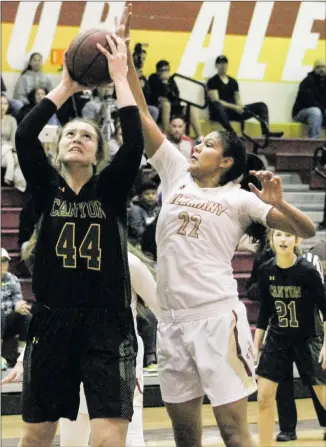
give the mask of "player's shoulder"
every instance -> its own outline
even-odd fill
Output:
[[[306,271],[308,272],[312,271],[316,271],[315,265],[314,265],[313,261],[314,261],[313,257],[309,256],[310,255],[312,254],[308,253],[298,257],[297,265],[302,271]]]
[[[272,257],[272,258],[265,261],[260,265],[259,270],[261,272],[272,270],[275,268],[275,257]]]

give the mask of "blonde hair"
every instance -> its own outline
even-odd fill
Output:
[[[295,238],[295,242],[294,253],[298,256],[302,256],[303,252],[303,251],[301,248],[301,246],[303,239],[297,236],[293,235]],[[281,230],[273,229],[269,229],[267,234],[268,242],[270,247],[273,251],[275,254],[275,248],[273,244],[273,235],[275,231],[283,231]]]

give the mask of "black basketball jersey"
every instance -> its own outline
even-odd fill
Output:
[[[57,108],[49,99],[44,99],[25,119],[18,128],[16,136],[16,143],[19,160],[23,173],[32,192],[32,197],[37,214],[42,216],[36,248],[33,275],[33,289],[36,299],[53,308],[79,307],[83,308],[96,307],[121,311],[130,306],[130,282],[127,255],[126,209],[127,195],[137,175],[143,150],[143,140],[138,109],[133,106],[121,108],[120,115],[124,143],[113,160],[98,176],[94,175],[82,188],[77,195],[59,174],[48,162],[42,146],[37,137],[40,131]]]
[[[269,323],[270,330],[289,337],[302,338],[319,335],[320,331],[320,320],[319,311],[321,311],[324,322],[326,319],[326,297],[320,274],[313,265],[312,263],[299,256],[292,267],[284,269],[278,267],[274,258],[262,265],[259,270],[259,287],[261,295],[260,311],[257,324],[257,328],[266,330]]]

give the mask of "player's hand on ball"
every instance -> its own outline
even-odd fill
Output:
[[[127,49],[125,41],[121,38],[114,34],[108,35],[107,33],[106,37],[111,53],[98,43],[97,47],[107,59],[110,76],[114,82],[118,79],[122,77],[126,78],[128,69],[127,62]]]
[[[326,347],[325,343],[322,347],[322,348],[319,355],[319,363],[321,363],[321,368],[325,370],[326,368]]]
[[[132,6],[130,3],[129,5],[125,7],[122,15],[120,21],[116,16],[115,19],[115,25],[116,29],[115,34],[124,40],[128,46],[130,39],[130,27],[132,15]]]
[[[266,203],[275,206],[279,205],[283,200],[283,190],[282,183],[280,177],[275,175],[269,171],[249,171],[249,175],[254,175],[260,181],[262,185],[262,191],[258,190],[252,183],[249,183],[249,187],[252,192],[261,200]]]
[[[15,306],[15,312],[16,312],[22,315],[31,315],[30,311],[31,307],[26,301],[22,300],[21,300],[17,302]]]
[[[79,91],[88,90],[90,89],[90,87],[82,85],[72,79],[67,68],[66,61],[65,62],[66,56],[66,52],[64,55],[63,69],[62,74],[61,84],[72,94],[79,92]]]
[[[23,362],[18,361],[15,366],[7,376],[1,381],[1,385],[8,384],[6,383],[18,382],[22,381],[24,369],[23,364]]]

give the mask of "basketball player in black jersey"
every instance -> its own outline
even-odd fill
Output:
[[[58,170],[54,169],[48,162],[38,135],[49,119],[71,95],[85,88],[72,80],[65,67],[60,84],[28,114],[17,130],[16,144],[20,165],[31,191],[36,215],[41,216],[38,241],[36,245],[33,278],[33,290],[36,297],[24,361],[23,411],[24,431],[21,446],[50,446],[60,417],[76,420],[79,404],[80,381],[83,381],[91,423],[91,445],[107,447],[124,446],[129,422],[133,413],[133,396],[136,383],[135,370],[136,342],[130,305],[130,281],[127,255],[126,212],[127,195],[137,175],[143,150],[143,140],[138,109],[126,78],[127,72],[126,44],[120,38],[111,35],[108,39],[112,55],[107,52],[110,75],[114,83],[120,110],[120,116],[124,143],[111,163],[99,175],[95,175],[96,166],[103,156],[104,140],[100,131],[93,123],[78,118],[65,125],[59,139],[57,153]]]
[[[269,324],[269,328],[256,373],[258,377],[258,393],[259,415],[258,419],[260,442],[262,446],[267,447],[271,445],[274,425],[274,402],[278,384],[292,374],[293,362],[297,365],[301,377],[304,382],[313,386],[321,404],[325,407],[326,363],[326,342],[325,338],[326,302],[325,290],[319,273],[311,262],[296,254],[296,246],[299,242],[295,236],[274,229],[271,233],[271,248],[275,251],[276,256],[261,266],[258,278],[261,301],[254,344],[256,357],[263,344],[264,334]],[[321,320],[319,310],[322,315],[324,324]]]

